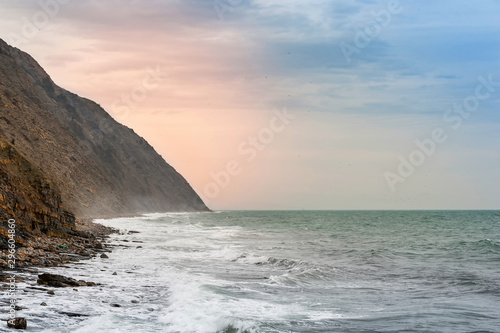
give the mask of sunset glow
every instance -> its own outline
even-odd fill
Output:
[[[498,68],[500,45],[497,39],[499,1],[485,1],[480,4],[459,1],[461,6],[398,0],[397,6],[388,2],[314,1],[244,1],[221,14],[211,1],[96,1],[22,1],[0,2],[0,38],[32,55],[61,87],[97,102],[116,119],[141,135],[182,174],[212,209],[401,209],[498,208],[500,170],[499,129],[500,74]],[[401,156],[407,160],[418,147],[414,141],[430,138],[434,128],[444,128],[447,137],[412,174],[391,188],[385,176],[387,172],[397,174]],[[474,95],[480,77],[491,82],[489,93],[455,130],[445,116],[450,108]],[[379,30],[360,48],[355,35],[369,25]],[[276,131],[271,123],[278,112],[287,112],[294,117]],[[226,179],[217,179],[232,160],[240,168]],[[348,60],[341,46],[347,44],[357,47]],[[389,22],[379,21],[381,10],[391,13]],[[207,191],[211,182],[218,185],[217,193]],[[241,152],[245,149],[255,149],[255,157]]]

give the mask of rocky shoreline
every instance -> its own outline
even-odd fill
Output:
[[[75,263],[81,260],[89,260],[95,257],[107,258],[106,252],[111,252],[111,245],[105,243],[110,234],[120,232],[116,229],[85,220],[76,222],[76,235],[64,238],[56,237],[41,236],[23,240],[23,246],[16,249],[16,260],[14,270],[8,264],[8,250],[2,250],[0,256],[0,288],[6,295],[9,290],[9,286],[12,282],[11,272],[15,272],[15,281],[31,281],[36,284],[26,287],[33,291],[37,290],[54,296],[54,291],[46,288],[50,287],[60,288],[69,287],[83,287],[99,285],[90,281],[76,280],[70,277],[42,272],[43,268],[54,267],[62,267],[66,264]],[[7,320],[7,326],[12,328],[27,329],[27,320],[23,317],[16,317],[15,320]],[[62,309],[60,313],[70,316],[80,316],[73,313],[65,313]],[[9,299],[2,299],[2,303],[8,307]],[[14,308],[17,312],[23,309],[16,304]],[[37,283],[41,287],[34,287]],[[42,306],[47,305],[42,302]]]
[[[15,265],[16,269],[20,269],[30,267],[53,267],[81,260],[90,259],[103,252],[110,252],[104,244],[105,240],[110,234],[119,232],[118,230],[89,221],[76,221],[76,228],[78,235],[62,238],[57,237],[39,236],[24,240],[24,246],[16,248],[16,261]],[[0,268],[2,271],[11,269],[8,266],[8,250],[1,251],[0,262]]]

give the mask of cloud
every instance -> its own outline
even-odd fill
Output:
[[[301,116],[296,129],[291,129],[237,181],[238,186],[225,192],[214,204],[224,208],[259,208],[248,202],[274,202],[275,207],[328,208],[333,201],[337,208],[365,208],[466,207],[469,199],[472,207],[482,207],[479,201],[457,191],[473,189],[484,197],[498,197],[499,192],[486,182],[498,174],[495,157],[498,145],[498,93],[492,95],[453,137],[422,173],[416,175],[397,197],[391,196],[381,175],[386,170],[394,167],[398,155],[412,152],[414,139],[425,137],[434,127],[443,125],[442,117],[447,108],[474,93],[478,76],[492,73],[499,82],[500,39],[495,33],[500,27],[497,17],[500,1],[488,0],[479,3],[456,1],[452,6],[445,2],[423,2],[400,0],[402,10],[347,62],[339,46],[341,42],[353,44],[357,33],[376,21],[374,14],[387,9],[389,1],[367,0],[310,0],[243,0],[220,18],[211,0],[109,0],[76,0],[68,3],[51,22],[23,47],[39,61],[60,85],[98,102],[111,112],[113,103],[141,82],[148,68],[159,66],[163,72],[161,84],[123,121],[150,140],[200,190],[210,174],[234,156],[236,144],[262,127],[270,111],[286,107]],[[23,16],[29,18],[41,8],[35,0],[0,1],[0,33],[21,32]],[[292,195],[282,190],[288,184],[295,184]],[[487,161],[485,168],[479,164],[481,160]],[[479,176],[473,168],[482,169]],[[247,193],[254,193],[254,198],[248,198]]]

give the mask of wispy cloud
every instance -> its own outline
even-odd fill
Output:
[[[144,1],[125,0],[117,1],[77,0],[68,2],[56,17],[22,48],[35,56],[60,85],[97,101],[109,110],[116,98],[141,81],[148,67],[160,66],[167,74],[159,88],[151,92],[125,122],[147,137],[200,191],[209,174],[231,158],[232,146],[260,127],[272,110],[286,107],[299,116],[294,126],[248,170],[244,170],[235,184],[213,202],[221,208],[435,208],[495,206],[493,201],[479,202],[466,193],[459,195],[456,190],[481,192],[480,197],[497,197],[500,193],[484,179],[498,177],[498,146],[500,139],[495,133],[500,121],[497,94],[485,101],[456,137],[441,148],[442,152],[395,197],[388,191],[381,175],[398,155],[410,150],[415,139],[427,135],[441,120],[442,114],[451,104],[469,94],[479,76],[492,73],[499,79],[500,41],[498,35],[500,2],[492,0],[477,2],[457,1],[453,3],[400,0],[401,11],[348,63],[338,44],[352,41],[357,33],[376,19],[376,15],[395,1],[369,0],[314,0],[310,1],[246,0],[220,20],[211,1],[200,0]],[[32,17],[41,7],[35,0],[0,1],[0,36],[21,32],[23,17]],[[294,195],[280,189],[286,186],[295,188]]]

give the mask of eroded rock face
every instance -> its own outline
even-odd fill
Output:
[[[17,151],[12,145],[0,139],[0,217],[2,221],[0,225],[0,249],[7,249],[8,233],[9,226],[6,222],[10,219],[15,219],[14,227],[18,252],[22,246],[26,246],[29,239],[38,236],[45,236],[66,237],[77,234],[75,227],[75,216],[63,207],[60,193],[56,186],[49,180],[34,166],[22,156]]]
[[[36,217],[35,221],[43,220],[46,225],[69,222],[73,218],[69,212],[75,213],[77,217],[113,216],[151,212],[180,211],[202,211],[208,209],[184,178],[178,173],[142,138],[132,130],[116,122],[97,104],[58,87],[32,57],[0,40],[0,139],[12,147],[32,165],[32,169],[40,170],[43,175],[38,183],[31,184],[34,197],[42,197],[46,191],[49,199],[43,202],[50,214]],[[0,164],[0,177],[6,177],[5,164]],[[45,214],[30,211],[25,224],[33,219],[30,215]],[[60,191],[60,200],[51,194],[57,187]],[[39,228],[43,232],[44,225],[37,222],[33,229]],[[29,201],[30,192],[24,200]],[[19,203],[15,209],[22,209]],[[48,232],[58,229],[48,228]]]

